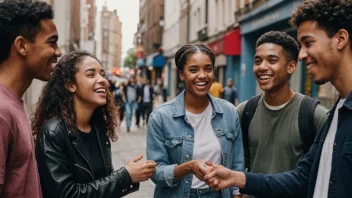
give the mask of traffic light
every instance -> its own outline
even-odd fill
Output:
[[[112,74],[119,77],[121,75],[121,71],[120,68],[114,67],[116,68],[113,68]]]

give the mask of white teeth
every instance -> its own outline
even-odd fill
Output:
[[[197,82],[196,85],[201,86],[206,85],[206,82]]]
[[[107,91],[104,89],[98,89],[96,90],[95,91],[95,92],[100,93],[105,93]]]
[[[271,78],[272,76],[267,75],[263,75],[259,77],[261,80],[266,80]]]
[[[317,64],[315,63],[310,63],[306,65],[307,69],[309,70]]]

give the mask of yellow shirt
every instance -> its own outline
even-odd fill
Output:
[[[223,88],[221,84],[218,82],[213,82],[211,87],[210,88],[208,92],[210,92],[208,93],[215,97],[220,98],[222,91],[223,93]]]

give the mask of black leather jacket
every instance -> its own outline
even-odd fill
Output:
[[[42,127],[38,139],[36,146],[36,155],[42,190],[44,198],[48,197],[52,198],[57,197],[63,198],[72,197],[121,197],[126,195],[139,189],[139,183],[133,184],[130,176],[128,172],[125,168],[121,168],[117,171],[113,171],[111,156],[111,147],[110,142],[104,128],[95,126],[97,136],[105,167],[105,177],[99,179],[95,179],[92,171],[88,162],[82,154],[84,152],[83,145],[75,134],[70,132],[62,119],[56,118],[52,118]]]

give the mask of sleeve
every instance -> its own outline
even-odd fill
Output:
[[[41,132],[39,141],[36,145],[36,154],[39,174],[43,191],[49,197],[63,197],[67,198],[80,197],[120,197],[138,190],[140,184],[132,184],[130,176],[127,170],[124,168],[115,171],[110,175],[88,183],[79,184],[81,183],[75,183],[70,167],[69,161],[65,150],[62,146],[65,142],[55,133],[47,130],[42,132]]]
[[[319,133],[322,128],[324,125],[328,117],[328,113],[327,115],[328,110],[324,107],[321,105],[317,105],[317,106],[314,113],[314,124],[316,128],[316,133]]]
[[[7,163],[8,155],[9,148],[12,137],[12,132],[8,124],[0,117],[0,185],[3,185],[5,182],[6,167]]]
[[[234,170],[244,172],[244,153],[242,139],[242,134],[240,124],[236,110],[234,110],[235,116],[235,123],[236,133],[236,138],[234,142],[233,149],[232,154],[233,152],[233,157],[231,169]],[[239,195],[241,194],[238,187],[233,186],[232,188],[231,186],[231,191],[232,195]]]
[[[174,171],[177,164],[171,164],[166,146],[165,145],[165,139],[163,135],[163,131],[161,125],[160,127],[161,116],[157,116],[159,112],[154,112],[150,115],[147,127],[147,160],[153,160],[157,163],[157,167],[152,177],[151,178],[154,183],[161,186],[166,187],[173,187],[177,186],[178,182],[174,183]]]
[[[308,185],[311,169],[314,159],[318,145],[319,144],[314,144],[309,151],[299,163],[298,167],[295,170],[277,174],[262,174],[246,172],[246,183],[245,187],[241,191],[241,193],[255,195],[253,196],[265,197],[269,196],[276,197],[306,197],[308,189]]]

